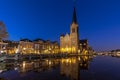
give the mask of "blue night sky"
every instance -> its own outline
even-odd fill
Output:
[[[66,34],[68,32],[69,34],[70,27],[71,21],[72,23],[73,8],[74,4],[73,1],[75,0],[0,0],[0,20],[4,22],[7,28],[7,30],[9,34],[9,39],[12,40],[20,40],[20,38],[28,38],[32,40],[36,38],[41,38],[46,40],[49,39],[53,41],[55,40],[59,41],[59,38],[62,33]],[[120,48],[120,0],[76,0],[75,7],[76,5],[77,18],[79,26],[79,29],[80,39],[86,39],[86,37],[89,41],[89,43],[93,48],[93,49],[98,51],[114,49]]]

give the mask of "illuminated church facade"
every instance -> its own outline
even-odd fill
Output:
[[[64,35],[62,34],[60,37],[60,52],[63,53],[79,53],[84,52],[85,54],[87,50],[88,53],[88,43],[87,39],[83,40],[80,40],[79,37],[79,29],[77,20],[76,11],[75,7],[74,6],[73,16],[72,23],[70,27],[70,34],[66,33],[68,34]]]

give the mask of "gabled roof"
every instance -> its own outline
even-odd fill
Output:
[[[42,39],[38,38],[34,40],[32,41],[45,41]]]
[[[25,39],[21,39],[20,41],[31,42],[32,42],[32,41],[26,38]]]

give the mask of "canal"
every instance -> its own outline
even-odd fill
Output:
[[[120,58],[108,56],[81,56],[77,57],[72,57],[68,58],[54,59],[48,58],[50,59],[37,60],[25,61],[15,62],[17,61],[12,61],[0,62],[0,80],[120,80]]]

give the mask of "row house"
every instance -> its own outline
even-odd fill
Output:
[[[45,51],[44,46],[44,40],[40,39],[36,39],[33,41],[34,45],[33,48],[34,46],[34,53],[39,54],[40,53],[44,53],[44,49]]]
[[[27,39],[21,39],[19,42],[18,48],[18,52],[22,54],[29,54],[34,53],[34,46],[33,48],[34,44],[31,40]]]
[[[17,53],[24,54],[48,54],[55,53],[59,53],[59,45],[57,41],[52,42],[49,40],[45,40],[47,41],[40,39],[36,39],[32,41],[28,39],[21,39],[20,41],[16,41],[4,40],[3,42],[5,45],[1,47],[2,49],[1,48],[2,52],[4,48],[4,53],[13,54]]]
[[[53,53],[59,53],[59,45],[57,41],[51,42],[50,40],[46,40],[46,41],[41,39],[37,39],[33,41],[34,45],[35,54],[36,53],[42,53],[40,54],[44,53],[46,54]]]

